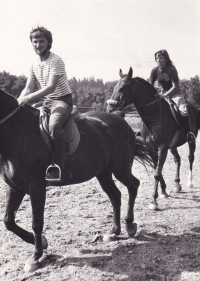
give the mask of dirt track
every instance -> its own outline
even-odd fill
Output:
[[[96,179],[77,185],[62,187],[49,187],[46,201],[44,234],[50,244],[41,261],[41,268],[33,273],[23,273],[24,263],[33,251],[33,246],[25,243],[11,233],[5,230],[3,220],[5,205],[5,185],[1,182],[0,194],[1,198],[0,205],[0,241],[1,245],[0,256],[0,280],[18,281],[27,280],[33,281],[37,280],[62,281],[67,280],[74,281],[93,280],[97,281],[112,280],[137,281],[164,280],[200,280],[200,159],[200,137],[197,138],[197,145],[196,158],[194,164],[194,187],[191,191],[185,188],[188,172],[188,149],[186,144],[179,149],[182,160],[181,173],[181,180],[184,191],[176,195],[173,191],[174,169],[173,159],[169,153],[163,174],[167,184],[167,191],[171,196],[167,199],[158,199],[159,211],[149,211],[148,206],[153,189],[153,171],[149,170],[148,174],[142,165],[134,161],[133,173],[141,182],[135,206],[135,221],[139,227],[135,239],[127,239],[123,221],[122,225],[122,233],[117,241],[109,243],[103,243],[102,236],[110,227],[112,219],[112,212],[111,205],[106,195],[101,189]],[[29,197],[27,195],[18,212],[16,219],[18,224],[31,231],[31,210]],[[118,187],[122,194],[122,221],[125,215],[127,204],[127,190],[122,184],[116,181]]]

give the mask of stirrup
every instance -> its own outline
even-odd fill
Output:
[[[190,131],[187,135],[187,139],[188,143],[192,143],[196,141],[196,139],[195,135],[191,132]]]
[[[46,175],[45,180],[50,181],[61,181],[61,171],[60,167],[56,164],[53,164],[49,166],[48,167],[46,171]]]

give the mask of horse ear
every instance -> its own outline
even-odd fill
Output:
[[[119,74],[122,79],[124,75],[123,74],[122,70],[120,68]]]
[[[133,70],[131,66],[128,73],[128,77],[131,78],[132,78],[133,72]]]

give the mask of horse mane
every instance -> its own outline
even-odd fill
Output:
[[[138,77],[134,77],[136,78],[131,78],[134,80],[140,83],[144,86],[145,86],[150,93],[151,90],[152,94],[156,94],[157,92],[155,88],[146,80],[145,79]]]
[[[18,105],[17,99],[13,96],[0,88],[0,102],[5,102],[5,104],[10,106],[13,109],[17,107]],[[23,107],[27,112],[27,110],[33,114],[34,115],[38,116],[38,110],[33,107],[29,105],[24,106]]]
[[[9,103],[7,104],[15,106],[17,105],[17,101],[15,97],[5,91],[1,89],[0,90],[0,99],[6,103]]]

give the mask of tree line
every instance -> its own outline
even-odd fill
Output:
[[[71,79],[69,79],[69,83],[72,90],[73,103],[80,108],[86,107],[91,108],[94,110],[101,111],[106,107],[106,100],[109,99],[113,91],[114,86],[116,85],[117,81],[108,82],[104,83],[102,79],[95,79],[94,77],[86,78],[81,80],[74,77]],[[25,86],[27,79],[24,75],[18,76],[10,74],[9,72],[4,71],[0,73],[0,88],[10,94],[17,98]],[[180,80],[180,87],[183,94],[185,98],[197,107],[200,108],[200,78],[197,74],[194,78]]]

